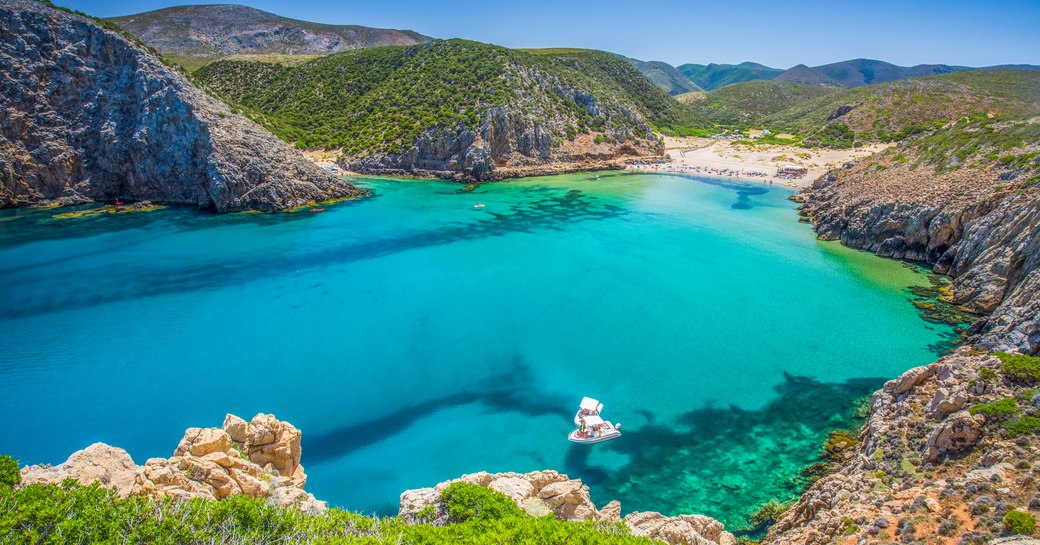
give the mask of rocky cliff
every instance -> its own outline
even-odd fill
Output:
[[[170,458],[151,458],[142,466],[137,466],[125,450],[98,442],[73,454],[60,466],[29,466],[22,469],[22,486],[36,483],[49,484],[72,478],[85,485],[96,482],[113,489],[120,496],[138,495],[156,498],[188,499],[193,498],[219,499],[238,494],[266,498],[273,504],[298,507],[305,512],[323,512],[327,505],[303,490],[307,479],[300,461],[302,433],[287,422],[278,421],[273,415],[258,414],[249,423],[229,413],[221,428],[191,428],[187,430]]]
[[[1032,176],[1038,167],[1033,159],[1040,137],[1027,134],[1025,145],[1011,150],[1020,153],[995,161],[983,157],[969,158],[958,168],[935,169],[917,162],[925,153],[906,145],[867,161],[849,164],[819,179],[798,198],[804,200],[803,213],[810,218],[821,239],[834,240],[884,256],[933,264],[934,271],[954,277],[950,301],[982,316],[969,330],[969,342],[994,350],[1018,349],[1031,354],[1040,350],[1040,186]],[[958,153],[942,154],[942,161],[960,162]],[[1026,131],[1040,130],[1040,126],[1025,124]]]
[[[99,200],[139,200],[192,205],[222,212],[247,209],[274,210],[319,200],[360,195],[360,190],[329,175],[252,121],[231,113],[225,105],[210,97],[115,30],[104,29],[90,19],[29,0],[5,0],[0,5],[0,185],[0,208],[54,201],[68,204]]]
[[[858,443],[838,469],[816,482],[769,530],[764,545],[820,545],[832,543],[926,543],[931,544],[984,543],[1009,532],[1002,521],[1014,509],[1035,516],[1040,515],[1040,496],[1037,492],[1037,476],[1040,471],[1040,417],[1040,394],[1032,387],[1040,376],[1027,376],[1002,363],[1001,359],[970,348],[964,348],[930,365],[911,369],[874,394],[868,419],[858,436]]]
[[[301,147],[341,151],[341,166],[354,172],[430,176],[472,181],[574,170],[620,166],[626,160],[663,157],[663,144],[654,131],[680,131],[702,121],[620,58],[604,52],[577,50],[517,50],[462,40],[444,40],[406,48],[376,48],[326,56],[293,66],[242,60],[226,60],[211,64],[194,73],[197,80],[286,140]]]

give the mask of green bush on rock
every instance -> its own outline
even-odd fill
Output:
[[[1016,437],[1033,434],[1040,430],[1040,418],[1027,415],[1023,416],[1005,423],[1004,427],[1011,437]]]
[[[158,501],[144,497],[119,498],[110,490],[95,484],[85,487],[69,479],[58,485],[32,484],[0,495],[0,542],[45,544],[84,543],[147,543],[151,545],[169,545],[189,543],[291,543],[332,545],[361,543],[368,544],[531,543],[601,543],[621,545],[652,545],[649,539],[631,536],[624,524],[584,523],[560,521],[550,516],[538,518],[527,516],[506,496],[475,485],[453,486],[444,496],[450,512],[464,521],[441,527],[424,524],[409,525],[397,518],[375,519],[332,508],[321,514],[306,514],[296,509],[269,505],[262,499],[238,495],[219,500],[194,499],[186,501],[168,500]]]
[[[523,514],[514,501],[502,494],[493,491],[485,487],[469,483],[457,482],[451,484],[442,492],[441,496],[452,522],[463,522],[471,520],[490,520]]]
[[[0,455],[0,487],[12,487],[20,483],[21,479],[21,475],[18,468],[18,461],[8,456]]]
[[[1037,523],[1034,516],[1026,512],[1015,510],[1011,510],[1005,516],[1003,520],[1004,526],[1007,532],[1011,534],[1024,535],[1031,535],[1036,531]]]
[[[991,402],[978,404],[969,409],[969,413],[973,415],[980,414],[999,420],[1005,419],[1017,413],[1018,409],[1017,402],[1012,397]]]
[[[1031,384],[1040,382],[1040,357],[1036,357],[1019,354],[995,353],[994,355],[1002,361],[1000,371],[1008,378],[1016,382]]]

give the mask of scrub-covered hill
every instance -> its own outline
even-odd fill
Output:
[[[242,5],[223,4],[177,6],[138,14],[111,18],[115,23],[171,59],[193,68],[224,57],[239,54],[318,55],[369,47],[393,45],[411,45],[430,41],[429,37],[407,30],[383,29],[352,25],[331,25],[291,19]]]
[[[464,40],[447,40],[409,47],[374,48],[325,56],[294,66],[272,63],[224,60],[202,68],[195,74],[198,81],[285,139],[303,148],[342,149],[344,166],[357,171],[430,175],[472,180],[573,169],[626,158],[661,155],[662,149],[654,130],[666,134],[693,134],[712,125],[650,82],[625,60],[604,52],[585,50],[516,50]]]
[[[725,86],[709,92],[695,92],[679,95],[677,99],[695,109],[696,113],[721,125],[738,126],[754,124],[766,116],[777,113],[812,99],[840,90],[840,87],[813,85],[782,81],[755,80]]]

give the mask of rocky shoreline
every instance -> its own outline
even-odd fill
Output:
[[[982,317],[967,330],[967,342],[996,351],[1019,350],[1031,355],[1040,350],[1040,209],[1040,189],[1035,185],[1019,185],[1007,172],[994,168],[966,168],[939,175],[917,172],[902,164],[879,171],[874,162],[853,162],[822,177],[797,197],[803,215],[810,219],[820,239],[833,240],[886,257],[929,263],[935,272],[953,277],[953,286],[948,301]]]

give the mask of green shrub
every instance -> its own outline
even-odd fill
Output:
[[[978,404],[969,409],[969,413],[973,415],[980,414],[999,420],[1005,419],[1018,413],[1017,402],[1012,397],[991,402]]]
[[[995,353],[994,355],[1002,361],[1000,368],[1001,372],[1008,378],[1014,381],[1022,383],[1032,384],[1040,382],[1040,357],[1036,357],[1019,354]]]
[[[832,430],[824,444],[822,456],[827,459],[833,461],[840,460],[844,454],[856,446],[859,442],[857,435],[851,430]]]
[[[0,486],[12,487],[20,483],[21,477],[18,467],[18,461],[8,456],[0,455]]]
[[[788,503],[782,503],[774,499],[763,504],[747,518],[755,530],[774,524],[791,505]]]
[[[1011,510],[1005,516],[1003,520],[1004,526],[1006,530],[1009,534],[1026,535],[1032,535],[1036,530],[1037,523],[1035,517],[1028,513],[1016,510]]]
[[[993,369],[987,368],[981,368],[979,374],[979,379],[984,382],[989,382],[997,378],[997,373]]]
[[[197,498],[187,501],[168,500],[158,501],[143,497],[120,498],[113,492],[98,485],[82,486],[70,479],[59,485],[33,484],[0,496],[0,542],[46,544],[81,543],[147,543],[151,545],[177,545],[185,543],[318,543],[330,545],[363,544],[372,545],[410,543],[428,545],[463,543],[512,544],[545,543],[653,545],[649,539],[631,536],[623,524],[572,523],[548,517],[535,518],[526,515],[506,497],[474,485],[452,488],[453,504],[469,502],[477,515],[464,522],[437,527],[426,524],[408,524],[396,518],[374,519],[332,508],[321,514],[306,514],[295,508],[268,505],[265,499],[236,495],[219,501]]]
[[[461,482],[457,482],[450,485],[442,492],[441,497],[452,521],[463,522],[470,520],[495,520],[510,516],[515,516],[523,513],[513,500],[502,494],[479,485]]]
[[[1016,437],[1033,434],[1040,430],[1040,418],[1028,415],[1024,415],[1016,419],[1007,422],[1004,427],[1012,437]]]

